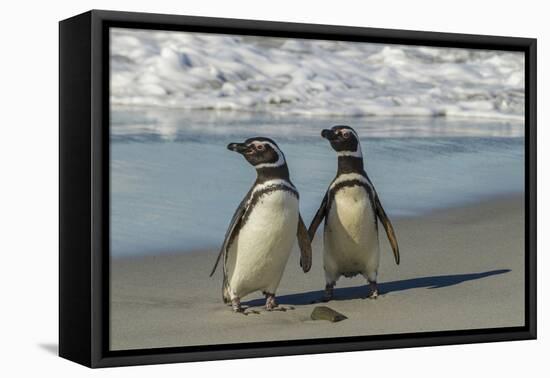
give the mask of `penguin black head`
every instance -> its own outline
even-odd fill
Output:
[[[362,158],[362,152],[358,136],[354,129],[348,126],[341,125],[337,125],[329,129],[322,129],[321,136],[329,141],[332,147],[338,154],[338,156],[349,156]]]
[[[229,150],[237,152],[243,155],[247,161],[257,169],[264,168],[273,168],[285,166],[286,163],[284,155],[275,142],[269,138],[261,137],[248,138],[244,143],[230,143],[227,147]]]

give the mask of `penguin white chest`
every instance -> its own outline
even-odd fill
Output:
[[[253,206],[244,224],[230,247],[228,259],[228,278],[230,288],[234,295],[241,297],[259,290],[274,293],[278,286],[295,240],[299,214],[298,200],[294,194],[285,190],[276,190],[261,196]]]
[[[372,208],[370,200],[366,191],[362,186],[352,186],[350,187],[345,187],[336,192],[329,214],[328,224],[330,228],[344,232],[348,238],[357,243],[361,243],[362,239],[368,236],[369,229],[374,226],[374,212]]]
[[[375,213],[366,189],[358,185],[340,188],[335,194],[327,218],[324,236],[324,260],[325,270],[333,276],[346,275],[352,275],[378,269],[378,235],[377,231]]]

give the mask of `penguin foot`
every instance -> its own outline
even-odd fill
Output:
[[[284,312],[288,311],[293,310],[296,308],[292,306],[285,306],[277,305],[276,307],[270,310],[265,309],[268,311],[277,311]]]
[[[377,299],[379,295],[378,287],[376,282],[372,281],[373,282],[369,282],[369,291],[368,298],[371,299]]]
[[[232,300],[232,308],[234,313],[236,313],[241,314],[246,316],[250,314],[260,314],[260,312],[256,310],[251,309],[247,307],[242,307],[239,300],[238,299],[236,300]]]
[[[241,315],[247,316],[251,314],[253,314],[258,315],[262,313],[256,310],[247,309],[241,308],[240,310],[236,311],[233,312],[237,314],[243,314]]]
[[[266,300],[265,307],[266,311],[273,311],[278,305],[276,302],[275,298],[275,294],[270,293],[266,293]]]
[[[240,299],[237,297],[231,299],[231,305],[234,313],[243,313],[244,315],[245,311],[244,308],[241,306]]]
[[[333,283],[327,283],[325,287],[324,296],[323,294],[322,302],[327,302],[333,299],[334,289],[335,284]]]

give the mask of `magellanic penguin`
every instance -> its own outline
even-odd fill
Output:
[[[368,177],[363,167],[363,158],[359,139],[355,130],[347,126],[336,126],[323,130],[321,136],[329,141],[338,156],[338,168],[336,176],[329,186],[319,209],[313,219],[308,230],[311,242],[318,227],[325,217],[324,238],[324,267],[326,283],[324,300],[328,301],[332,298],[334,285],[340,276],[351,277],[361,273],[368,281],[370,289],[369,297],[374,298],[378,297],[377,276],[379,262],[378,218],[383,224],[392,248],[396,264],[400,261],[399,247],[393,227],[383,208],[374,186]]]
[[[253,185],[234,213],[219,254],[210,276],[213,275],[219,262],[223,258],[223,278],[222,295],[224,303],[231,303],[234,312],[244,312],[240,303],[242,297],[260,290],[266,297],[265,307],[269,312],[276,307],[275,294],[280,282],[294,243],[297,237],[301,254],[300,264],[304,272],[308,272],[312,264],[311,246],[305,225],[299,212],[299,194],[289,177],[289,171],[284,155],[275,142],[268,138],[256,137],[248,139],[243,143],[231,143],[226,148],[239,153],[256,169],[257,177]]]

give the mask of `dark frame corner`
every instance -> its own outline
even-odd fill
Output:
[[[59,352],[60,356],[90,367],[99,367],[287,355],[426,346],[533,339],[537,337],[536,294],[536,39],[335,26],[122,12],[94,10],[59,22],[59,131],[60,181],[59,204]],[[526,325],[522,327],[326,339],[220,345],[109,352],[108,304],[109,286],[109,225],[107,217],[109,205],[109,91],[108,29],[115,26],[134,28],[323,39],[518,51],[524,52],[526,60],[526,173],[525,178],[526,246]]]

